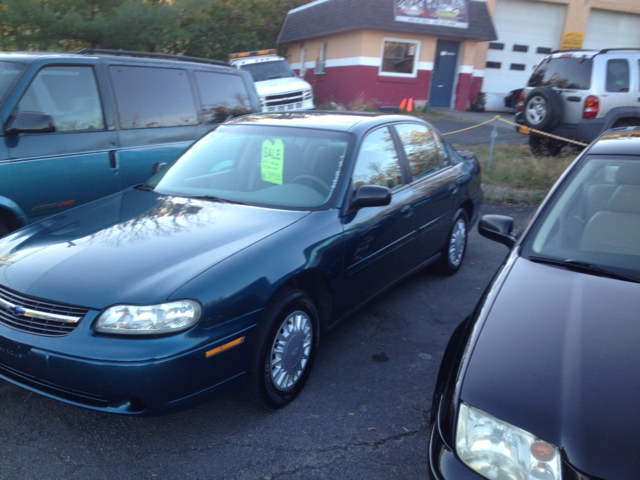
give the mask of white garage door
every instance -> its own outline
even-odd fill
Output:
[[[621,48],[640,48],[640,15],[614,12],[592,9],[588,21],[583,48],[588,49]]]
[[[498,40],[490,43],[485,71],[482,90],[487,93],[487,109],[494,110],[504,109],[504,96],[510,91],[525,85],[535,65],[548,53],[559,48],[566,7],[562,5],[514,0],[498,0],[493,18]]]

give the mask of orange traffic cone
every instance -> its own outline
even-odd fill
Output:
[[[407,107],[407,112],[412,112],[413,110],[413,98],[409,98],[408,104]]]
[[[407,99],[403,99],[399,106],[400,110],[404,110],[406,106],[407,102]]]

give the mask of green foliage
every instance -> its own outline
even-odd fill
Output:
[[[226,60],[229,53],[257,49],[274,48],[287,12],[291,9],[306,3],[311,0],[0,0],[0,47],[4,50],[74,50],[85,47],[177,53]]]

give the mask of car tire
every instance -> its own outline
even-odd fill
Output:
[[[548,138],[532,134],[529,136],[529,146],[533,155],[540,156],[558,156],[566,143],[553,138]]]
[[[441,256],[438,268],[441,273],[448,276],[454,275],[460,269],[466,252],[468,232],[468,226],[469,222],[467,214],[463,209],[459,209],[456,213],[454,221],[447,237],[447,240],[441,251]]]
[[[530,91],[525,100],[523,110],[523,116],[525,124],[531,128],[543,131],[548,131],[554,128],[559,122],[562,116],[563,107],[562,102],[558,94],[551,87],[537,87]]]
[[[0,222],[0,237],[2,237],[8,234],[12,231],[4,222]]]
[[[274,409],[280,408],[291,402],[302,390],[311,372],[319,342],[319,319],[317,311],[310,297],[301,290],[287,288],[279,293],[269,304],[265,310],[257,330],[251,361],[248,371],[248,390],[254,401],[261,406]]]

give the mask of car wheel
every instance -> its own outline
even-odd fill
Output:
[[[255,402],[269,408],[280,408],[291,402],[301,391],[308,378],[313,365],[319,341],[319,321],[317,311],[311,299],[302,291],[295,289],[286,289],[279,293],[269,304],[264,313],[256,334],[254,351],[248,373],[248,389]]]
[[[0,222],[0,237],[2,237],[8,234],[12,231],[5,223]]]
[[[523,114],[525,124],[532,128],[544,131],[550,130],[558,124],[562,116],[562,101],[556,92],[551,87],[535,87],[527,96],[524,103]]]
[[[468,231],[468,216],[464,210],[460,209],[456,214],[454,222],[441,253],[439,269],[444,275],[452,275],[456,273],[462,264],[466,251]]]
[[[529,138],[529,146],[532,153],[537,156],[558,156],[566,143],[552,138],[547,138],[531,134]]]

